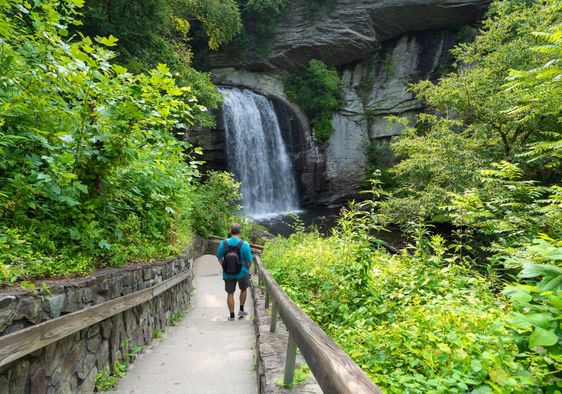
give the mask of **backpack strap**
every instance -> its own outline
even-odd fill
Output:
[[[241,239],[237,245],[236,244],[236,249],[237,247],[239,251],[240,251],[243,245],[244,241],[244,240]]]

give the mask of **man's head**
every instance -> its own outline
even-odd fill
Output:
[[[234,223],[231,225],[230,234],[232,236],[238,236],[240,235],[242,231],[242,226],[241,228],[240,224]]]

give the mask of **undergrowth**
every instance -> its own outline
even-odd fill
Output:
[[[383,390],[394,393],[432,392],[437,393],[471,392],[475,393],[498,392],[540,393],[544,387],[556,387],[557,380],[553,374],[560,359],[545,357],[545,352],[528,349],[526,343],[531,322],[521,326],[520,333],[513,331],[512,317],[513,307],[507,298],[493,291],[490,286],[492,279],[473,271],[467,261],[450,252],[442,237],[422,234],[408,252],[392,255],[378,247],[379,242],[370,235],[377,217],[366,207],[353,207],[343,215],[339,225],[330,236],[324,237],[314,231],[308,233],[300,231],[286,239],[279,239],[266,245],[263,260],[274,277],[292,299],[336,341]],[[540,345],[553,345],[549,342]]]

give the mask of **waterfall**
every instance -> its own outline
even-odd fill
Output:
[[[249,90],[233,88],[218,88],[224,97],[223,118],[226,131],[226,146],[228,165],[229,169],[241,183],[241,190],[245,214],[253,217],[292,211],[298,209],[298,198],[293,165],[282,137],[278,120],[272,104],[268,99]]]

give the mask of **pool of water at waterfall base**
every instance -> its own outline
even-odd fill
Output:
[[[273,235],[287,237],[295,232],[295,215],[304,224],[305,228],[314,227],[323,235],[329,235],[331,229],[337,225],[337,220],[339,215],[340,209],[326,208],[319,207],[313,208],[303,209],[289,213],[274,213],[263,215],[252,216],[252,219],[257,223],[263,226]],[[406,241],[402,233],[396,228],[391,230],[377,232],[375,235],[387,244],[396,248],[401,248],[405,246]]]

